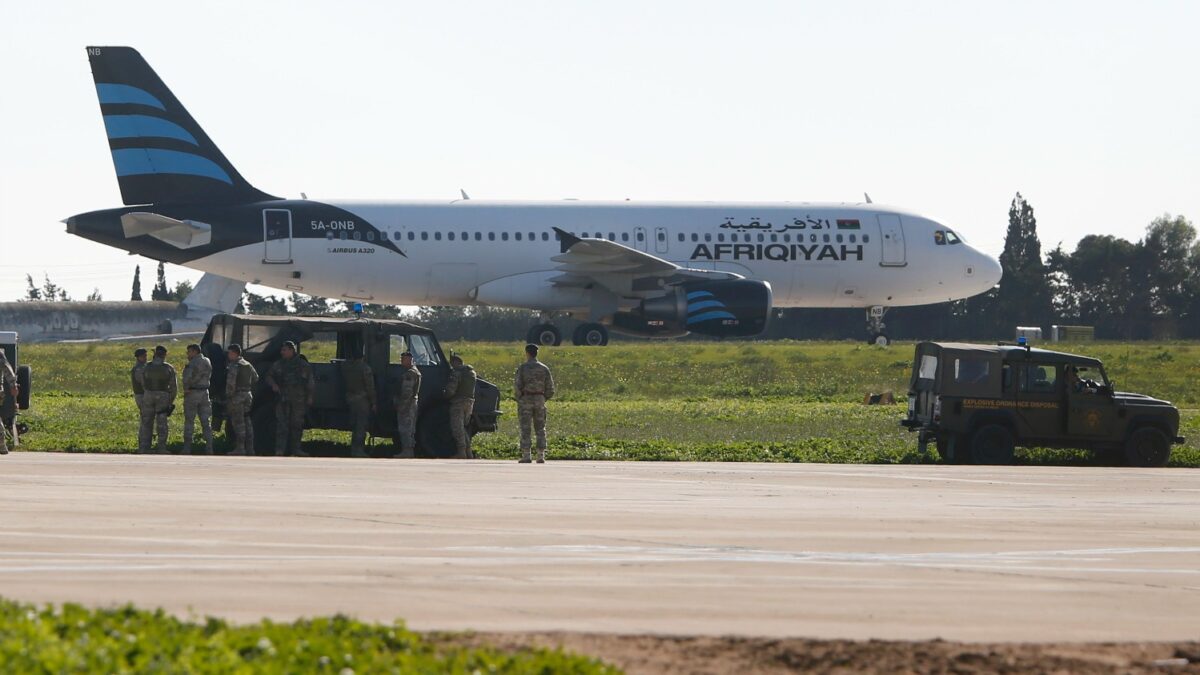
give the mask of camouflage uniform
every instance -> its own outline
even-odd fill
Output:
[[[419,369],[415,365],[406,369],[401,366],[399,375],[394,379],[391,386],[393,406],[396,412],[397,431],[399,443],[399,453],[395,456],[409,458],[414,457],[415,443],[415,426],[417,415],[421,375]]]
[[[209,395],[209,389],[212,371],[211,361],[201,353],[189,360],[183,369],[182,380],[184,397],[183,454],[190,454],[193,440],[195,417],[199,416],[207,454],[213,454],[213,434],[211,424],[211,401]]]
[[[470,365],[464,364],[453,368],[447,382],[445,393],[449,398],[450,427],[456,446],[456,458],[473,458],[470,435],[467,429],[473,410],[477,375]]]
[[[301,444],[307,407],[315,392],[314,382],[310,364],[296,353],[291,359],[280,359],[273,364],[267,375],[268,382],[279,389],[276,413],[275,451],[277,456],[288,454],[300,456],[303,454]]]
[[[16,376],[6,357],[0,352],[0,409],[7,409],[16,410],[16,401],[10,399],[17,386]],[[0,430],[0,455],[8,454],[8,434],[14,431],[6,427]],[[14,414],[13,422],[14,428],[16,423]]]
[[[376,405],[376,393],[373,372],[367,363],[361,357],[342,362],[340,367],[352,428],[351,452],[354,457],[366,457],[365,443],[371,410]]]
[[[546,401],[553,397],[555,390],[554,382],[549,368],[532,356],[516,370],[514,386],[517,401],[520,430],[520,448],[523,461],[529,462],[531,450],[531,426],[536,435],[538,458],[539,463],[544,461],[547,444],[545,427],[546,417]]]
[[[235,362],[230,362],[227,367],[225,401],[225,410],[228,423],[227,430],[234,433],[234,448],[231,455],[254,455],[253,427],[250,415],[253,400],[252,391],[259,378],[257,372],[251,364],[243,358]]]
[[[164,360],[156,357],[148,363],[143,371],[144,392],[141,413],[141,424],[139,432],[139,452],[149,452],[152,436],[157,435],[156,451],[160,454],[166,453],[166,445],[169,432],[168,417],[172,410],[177,393],[177,381],[175,369]]]
[[[134,365],[130,372],[132,389],[136,405],[138,410],[139,430],[138,452],[144,454],[150,451],[148,436],[144,442],[140,431],[141,427],[141,417],[144,404],[144,371],[147,364],[138,362]]]

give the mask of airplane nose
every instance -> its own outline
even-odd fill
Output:
[[[989,290],[1000,283],[1003,273],[1002,267],[997,259],[985,253],[978,252],[980,259],[978,266],[979,278],[984,291]]]

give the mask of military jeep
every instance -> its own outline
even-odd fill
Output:
[[[918,434],[918,446],[923,453],[932,440],[944,461],[981,464],[1011,464],[1015,446],[1088,449],[1101,454],[1104,459],[1142,467],[1164,466],[1169,459],[1172,443],[1181,443],[1178,409],[1168,402],[1137,394],[1116,391],[1099,359],[1034,348],[1024,344],[977,345],[973,344],[921,342],[916,347],[908,397],[908,415],[900,424]]]
[[[369,423],[370,435],[392,439],[397,449],[395,413],[391,403],[390,384],[400,368],[400,354],[409,350],[422,376],[420,391],[416,439],[418,456],[451,457],[457,451],[450,431],[448,401],[441,395],[451,370],[432,329],[396,320],[218,314],[212,318],[200,346],[214,364],[211,388],[214,426],[224,420],[226,348],[229,344],[241,344],[243,356],[260,374],[251,414],[256,453],[274,453],[276,395],[264,381],[270,368],[279,358],[284,341],[296,342],[300,356],[311,363],[315,387],[315,399],[306,416],[306,429],[352,430],[339,364],[353,354],[362,353],[374,376],[378,410]],[[496,431],[499,414],[499,388],[480,378],[476,386],[474,412],[468,426],[471,434]]]
[[[30,410],[31,382],[32,378],[30,366],[21,364],[19,360],[19,341],[17,332],[9,331],[0,331],[0,348],[3,352],[16,377],[18,388],[18,396],[14,398],[6,395],[0,396],[0,421],[6,428],[11,436],[18,439],[28,431],[28,427],[24,423],[16,422],[20,411]]]

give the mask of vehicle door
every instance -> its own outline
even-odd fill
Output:
[[[1078,375],[1084,380],[1094,380],[1098,386],[1094,388],[1081,385],[1064,387],[1067,407],[1067,432],[1073,436],[1092,436],[1107,437],[1112,433],[1116,416],[1116,406],[1111,390],[1105,386],[1104,375],[1097,370],[1091,371],[1085,368],[1081,368]]]
[[[901,267],[906,265],[906,246],[901,216],[893,214],[879,214],[877,217],[880,230],[882,253],[880,265]]]
[[[274,264],[290,264],[292,260],[292,219],[290,210],[282,209],[263,209],[264,252],[263,263]]]
[[[1021,436],[1038,439],[1052,439],[1062,436],[1064,432],[1064,417],[1062,371],[1061,365],[1034,360],[1011,362],[1010,367],[1016,370],[1017,391],[1015,404],[1018,418],[1024,426]]]

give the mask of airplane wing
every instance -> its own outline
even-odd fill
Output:
[[[551,279],[552,283],[562,286],[587,286],[598,284],[618,294],[658,291],[664,287],[690,281],[740,280],[745,277],[736,273],[686,268],[642,251],[605,239],[581,238],[555,227],[561,243],[561,253],[551,259],[559,265],[554,269],[562,274]]]

